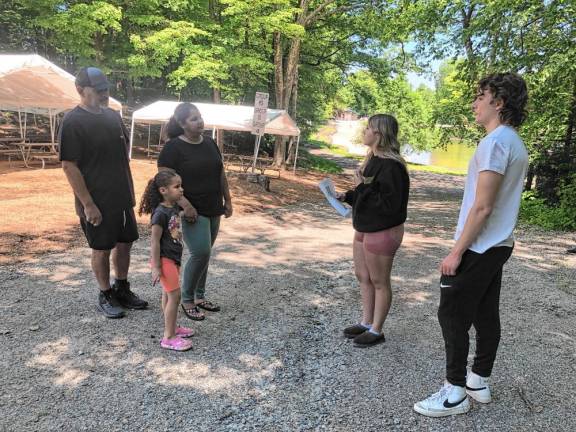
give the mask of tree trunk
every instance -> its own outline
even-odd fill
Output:
[[[284,84],[283,67],[283,57],[282,40],[280,32],[275,32],[273,41],[274,57],[274,77],[275,89],[276,109],[283,109],[284,98],[283,93]]]
[[[293,98],[293,93],[297,93],[296,88],[298,84],[298,68],[300,59],[301,47],[301,38],[291,39],[285,66],[284,61],[284,52],[281,33],[275,31],[273,41],[276,108],[290,111],[291,102],[296,102],[296,98]],[[334,3],[332,0],[325,0],[315,7],[317,9],[310,10],[310,0],[300,0],[299,5],[301,12],[296,18],[295,23],[307,28],[320,19],[324,18],[330,14],[343,10],[339,8],[328,10],[328,7]],[[286,154],[286,141],[285,137],[276,137],[274,152],[274,162],[276,166],[281,167],[285,166]],[[294,116],[296,111],[294,107]]]
[[[284,89],[284,109],[289,109],[290,102],[293,90],[297,77],[297,73],[300,56],[300,51],[301,43],[300,39],[295,39],[291,42],[290,46],[286,68],[285,84]]]
[[[285,166],[286,140],[284,136],[276,136],[275,140],[274,151],[274,165],[279,168]]]
[[[292,101],[290,105],[291,109],[289,111],[289,113],[296,122],[297,114],[298,92],[299,73],[298,68],[296,70],[296,76],[293,84],[292,97]],[[295,155],[295,147],[294,143],[295,141],[294,137],[290,137],[288,143],[287,148],[286,163],[291,165],[293,163]]]
[[[474,52],[473,43],[472,39],[470,35],[466,35],[466,32],[470,27],[473,16],[475,5],[471,4],[468,9],[461,9],[462,19],[462,33],[464,48],[465,46],[466,57],[469,63],[472,67],[469,73],[470,78],[473,82],[476,78],[476,60]]]
[[[575,79],[572,95],[571,106],[567,124],[565,137],[564,142],[564,152],[566,160],[569,161],[571,160],[572,152],[571,150],[576,129],[576,81]]]
[[[528,168],[525,186],[525,191],[531,191],[532,189],[534,178],[534,167],[533,163],[530,163]]]
[[[124,80],[124,82],[126,93],[126,104],[130,107],[134,107],[135,103],[134,83],[132,78],[129,77]]]

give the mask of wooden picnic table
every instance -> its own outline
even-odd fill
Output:
[[[253,160],[253,156],[234,154],[228,153],[224,153],[223,156],[225,169],[227,169],[229,165],[234,165],[238,166],[242,172],[246,173],[252,168]],[[279,179],[281,175],[280,170],[274,166],[273,159],[268,157],[259,156],[256,161],[255,169],[259,171],[263,176],[267,170],[276,172]]]
[[[0,143],[9,143],[22,142],[22,139],[19,137],[0,137]]]
[[[11,142],[6,144],[11,147],[18,150],[24,164],[28,168],[32,167],[29,164],[31,160],[39,160],[42,164],[42,168],[44,168],[47,161],[58,161],[58,157],[57,144],[50,142],[24,142],[20,141],[15,143]]]

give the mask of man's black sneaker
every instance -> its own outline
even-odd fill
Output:
[[[576,247],[570,249],[567,249],[566,253],[567,251],[567,253],[576,254]]]
[[[98,304],[97,308],[105,317],[113,319],[116,318],[121,318],[125,316],[125,312],[120,305],[115,297],[114,292],[110,289],[106,291],[100,291]]]
[[[148,306],[148,302],[141,299],[134,293],[130,290],[130,286],[129,282],[124,282],[120,283],[116,282],[112,286],[113,291],[114,289],[114,294],[119,303],[124,307],[128,309],[146,309]]]

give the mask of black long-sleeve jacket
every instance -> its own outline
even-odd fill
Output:
[[[407,217],[407,207],[410,183],[408,174],[406,169],[400,162],[393,159],[372,156],[365,168],[363,173],[364,181],[354,189],[346,192],[345,201],[353,207],[353,225],[357,232],[375,232],[390,228],[404,223]]]

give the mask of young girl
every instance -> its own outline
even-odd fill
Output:
[[[164,170],[157,173],[154,178],[150,180],[145,190],[139,211],[140,215],[145,214],[151,214],[151,256],[152,278],[155,285],[159,280],[163,288],[162,299],[162,308],[165,323],[164,334],[160,344],[162,348],[178,351],[185,351],[192,348],[192,342],[186,339],[194,335],[193,329],[176,326],[177,314],[180,298],[179,272],[182,254],[182,238],[180,216],[181,210],[176,203],[183,197],[182,179],[172,170]]]
[[[394,256],[402,241],[407,213],[407,206],[409,191],[409,178],[405,162],[399,153],[398,132],[398,123],[392,115],[378,114],[369,118],[363,137],[364,144],[369,147],[367,157],[355,176],[356,188],[337,195],[339,199],[353,206],[353,224],[355,231],[353,246],[353,253],[355,272],[361,287],[363,313],[361,322],[344,329],[344,334],[347,338],[354,339],[354,344],[359,347],[367,347],[386,341],[382,329],[390,307],[392,297],[390,277]]]

